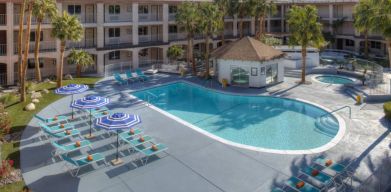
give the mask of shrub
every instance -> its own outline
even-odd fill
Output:
[[[15,93],[7,93],[1,96],[0,97],[0,103],[4,104],[6,106],[10,104],[14,103],[18,101],[18,95]]]
[[[0,103],[0,140],[2,140],[5,134],[8,134],[10,130],[11,126],[11,120],[8,114],[5,110],[4,105]]]
[[[391,102],[387,102],[385,103],[384,103],[383,107],[385,115],[386,118],[391,120]]]

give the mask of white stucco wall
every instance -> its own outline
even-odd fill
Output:
[[[217,73],[219,82],[220,82],[224,79],[226,79],[231,85],[231,69],[236,67],[240,67],[245,70],[249,72],[249,86],[252,87],[263,87],[267,85],[266,82],[266,67],[270,65],[278,65],[278,69],[277,80],[278,82],[282,82],[284,79],[284,65],[283,60],[285,59],[278,59],[270,61],[264,62],[247,61],[231,60],[227,60],[217,59]],[[251,69],[256,67],[257,71],[257,75],[255,76],[251,75]],[[264,68],[264,74],[261,74],[261,68]]]
[[[301,51],[301,47],[297,46],[292,47],[290,46],[277,46],[273,48],[275,48],[285,53],[286,54],[285,58],[286,59],[281,62],[283,62],[286,68],[290,68],[295,69],[301,68],[302,60]],[[319,55],[319,51],[315,48],[307,48],[306,66],[309,67],[316,67],[320,65]]]

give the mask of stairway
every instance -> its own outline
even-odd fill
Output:
[[[356,98],[358,95],[363,96],[365,97],[366,95],[367,94],[363,92],[352,87],[346,87],[344,92],[348,95],[354,99],[356,99]]]
[[[323,133],[327,135],[334,136],[336,135],[339,129],[339,125],[335,118],[330,114],[319,117],[319,118],[316,119],[315,125],[316,127],[316,131]]]

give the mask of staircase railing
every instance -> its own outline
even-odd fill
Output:
[[[351,112],[352,110],[350,106],[344,106],[342,107],[341,107],[325,114],[324,114],[319,117],[324,117],[325,116],[336,112],[346,108],[349,109],[349,119],[351,119]]]

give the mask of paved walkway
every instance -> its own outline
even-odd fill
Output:
[[[90,94],[96,94],[110,98],[112,102],[108,107],[116,111],[139,114],[143,120],[142,128],[159,142],[166,144],[169,148],[167,153],[153,159],[146,166],[142,166],[136,159],[137,155],[123,150],[122,157],[125,163],[116,167],[93,166],[82,171],[86,173],[78,178],[73,178],[63,169],[64,161],[52,161],[50,153],[53,149],[46,139],[42,141],[36,119],[32,120],[23,134],[21,142],[21,167],[26,184],[34,191],[42,192],[63,191],[119,191],[144,192],[167,191],[205,192],[222,191],[242,192],[269,191],[275,186],[279,186],[287,178],[293,175],[298,175],[300,168],[309,164],[312,158],[321,154],[307,155],[284,155],[256,152],[234,147],[220,143],[193,130],[145,106],[141,103],[136,103],[128,96],[132,90],[173,81],[179,77],[159,74],[150,82],[136,85],[119,87],[110,79],[105,79],[97,84],[95,89],[77,97]],[[278,96],[303,99],[320,104],[330,109],[335,109],[341,106],[348,105],[352,107],[352,119],[348,118],[347,112],[342,111],[338,113],[345,119],[347,126],[347,131],[341,142],[323,154],[328,157],[344,163],[353,162],[351,167],[355,173],[355,183],[363,181],[385,162],[390,160],[389,154],[391,139],[389,125],[383,118],[382,105],[376,104],[358,106],[354,105],[354,100],[347,95],[341,88],[317,83],[299,86],[294,83],[295,79],[286,78],[285,82],[266,89],[246,89],[229,87],[226,91]],[[97,131],[96,139],[92,140],[95,152],[99,152],[105,155],[108,162],[115,157],[115,137],[107,137],[104,131]],[[38,114],[46,117],[70,112],[69,105],[70,97],[66,97],[52,104]],[[217,89],[222,89],[214,82],[208,82],[192,78],[182,78],[186,80]],[[88,126],[85,119],[80,119],[75,122],[84,135],[88,132]],[[80,153],[76,153],[71,155],[77,157]],[[92,167],[98,169],[91,172]],[[81,151],[85,154],[89,151]]]

